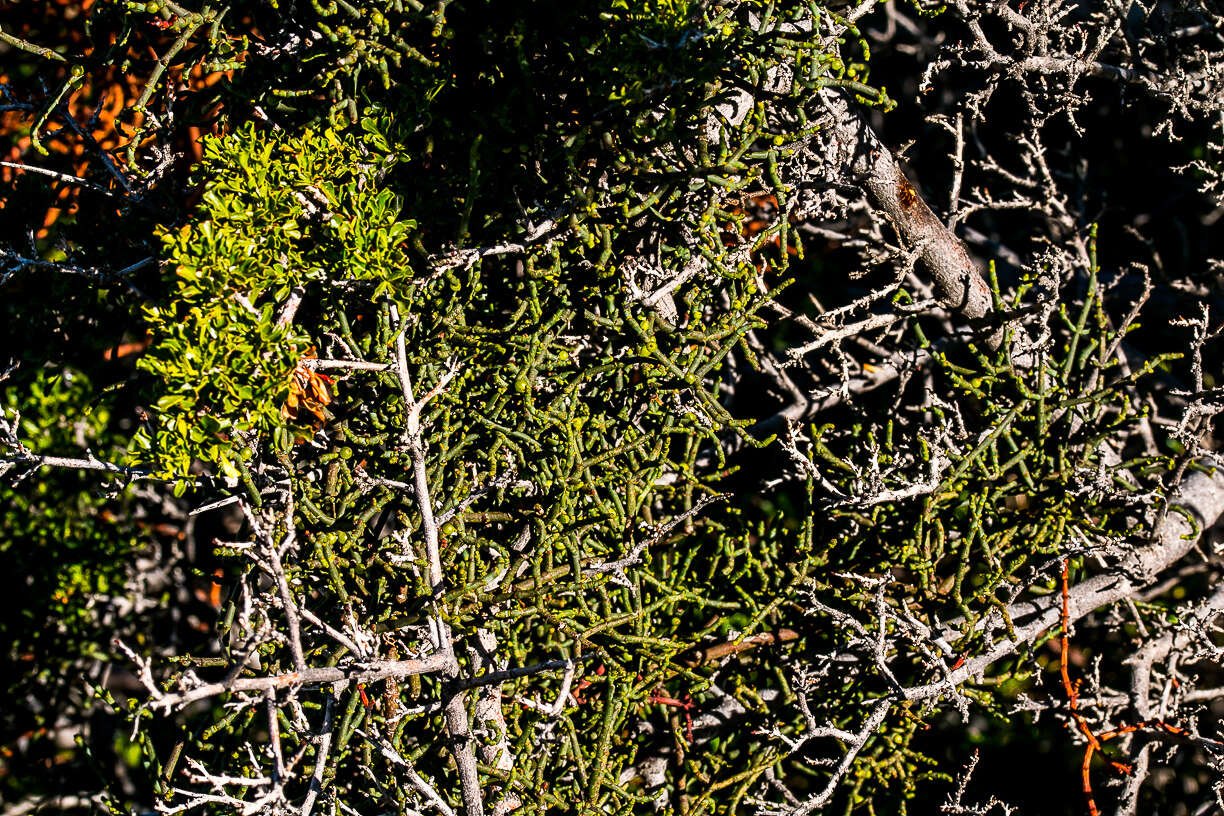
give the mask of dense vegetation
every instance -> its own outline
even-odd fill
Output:
[[[0,794],[10,811],[393,813],[518,812],[979,813],[1206,812],[1220,797],[1219,559],[1211,529],[1224,508],[1224,477],[1213,470],[1218,386],[1220,72],[1224,17],[1215,3],[854,4],[756,1],[245,0],[241,2],[65,0],[0,4],[0,331],[7,360],[0,384],[0,544],[10,611],[0,619],[8,663]]]

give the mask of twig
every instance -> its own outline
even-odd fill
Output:
[[[328,624],[304,607],[301,607],[301,614],[304,619],[317,626],[357,657],[363,659],[367,657],[366,651],[353,640],[343,633]]]
[[[848,747],[823,788],[799,806],[787,809],[763,808],[761,812],[767,816],[807,816],[827,804],[858,754],[883,723],[892,706],[892,700],[883,700],[876,703],[871,712],[857,733],[838,729],[832,730],[826,735],[835,737],[847,743]]]
[[[483,816],[484,810],[478,775],[471,728],[468,719],[463,688],[453,685],[459,673],[449,626],[437,605],[444,588],[440,554],[439,536],[429,489],[424,447],[420,425],[420,413],[426,401],[443,387],[455,373],[453,368],[420,402],[414,398],[407,363],[404,335],[405,327],[401,325],[397,307],[392,303],[390,309],[393,324],[396,328],[396,370],[404,399],[405,421],[404,438],[412,459],[416,501],[421,512],[431,590],[434,595],[435,611],[431,618],[432,628],[436,635],[439,654],[447,660],[444,674],[448,680],[444,710],[452,752],[458,769],[466,816]]]
[[[322,790],[323,779],[333,736],[336,696],[340,687],[336,687],[327,696],[316,758],[309,789],[301,807],[301,816],[310,816],[315,802]]]
[[[330,369],[351,370],[385,371],[391,368],[390,364],[376,363],[358,360],[316,359],[308,358],[301,361],[306,368],[330,370]]]
[[[278,547],[273,537],[274,533],[270,527],[266,529],[257,521],[245,501],[242,505],[243,512],[256,535],[263,540],[267,551],[268,571],[276,583],[283,612],[287,623],[290,650],[297,672],[303,672],[306,667],[301,641],[298,608],[287,582]],[[284,542],[280,546],[287,549],[292,546],[295,536],[292,495],[290,492],[284,517],[287,530]]]
[[[583,575],[593,575],[614,572],[623,574],[625,568],[637,562],[645,550],[659,541],[675,527],[698,514],[711,503],[729,498],[729,494],[711,494],[702,497],[689,509],[656,528],[650,536],[635,544],[627,555],[614,561],[599,562],[586,566],[583,571]]]
[[[187,705],[193,702],[226,693],[257,692],[290,687],[348,682],[368,683],[388,679],[401,679],[409,676],[447,671],[453,659],[444,654],[434,654],[424,658],[394,661],[370,661],[342,667],[321,667],[256,678],[236,678],[226,682],[209,683],[183,692],[168,694],[161,693],[151,682],[145,684],[151,695],[150,707],[166,710]]]
[[[76,176],[22,163],[6,161],[0,161],[0,166],[33,173],[71,184],[82,186],[109,197],[132,203],[142,203],[138,200],[114,192],[89,181]]]
[[[424,778],[420,776],[413,766],[399,754],[387,740],[380,738],[372,737],[359,729],[354,729],[355,732],[378,747],[383,756],[395,764],[405,768],[414,787],[445,816],[455,816],[455,812],[450,806]]]
[[[0,457],[0,464],[23,465],[99,471],[126,477],[134,481],[154,481],[168,483],[180,480],[158,472],[142,468],[120,466],[97,458],[92,453],[88,453],[88,459],[35,454],[27,451],[14,456]],[[228,488],[238,487],[240,480],[235,477],[194,476],[184,479],[189,483],[204,487],[213,487],[222,486]]]

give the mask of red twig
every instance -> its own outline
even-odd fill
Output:
[[[1069,562],[1064,559],[1061,573],[1062,605],[1061,621],[1062,625],[1062,632],[1060,640],[1060,670],[1063,686],[1068,699],[1070,713],[1077,727],[1087,740],[1087,744],[1081,766],[1082,788],[1085,795],[1090,816],[1099,816],[1099,812],[1093,796],[1090,773],[1090,764],[1093,753],[1101,748],[1101,744],[1078,708],[1079,682],[1071,682],[1068,665],[1069,645],[1069,588],[1068,584]]]
[[[1061,616],[1062,632],[1060,640],[1060,671],[1064,690],[1067,696],[1071,716],[1077,728],[1085,737],[1087,741],[1081,767],[1082,786],[1090,816],[1101,816],[1094,799],[1091,782],[1090,767],[1092,756],[1099,751],[1104,755],[1102,744],[1123,735],[1143,731],[1162,731],[1175,736],[1192,738],[1186,730],[1160,720],[1148,720],[1095,734],[1078,707],[1079,681],[1071,682],[1068,665],[1069,643],[1069,588],[1068,581],[1069,567],[1068,562],[1064,560],[1061,574],[1062,612]],[[1119,773],[1130,774],[1133,769],[1129,763],[1119,762],[1106,757],[1106,761]]]
[[[647,699],[647,703],[659,704],[683,709],[685,718],[685,735],[686,743],[693,744],[693,729],[692,710],[695,705],[690,694],[686,692],[681,699],[666,696],[661,690],[657,690]]]
[[[581,693],[587,688],[593,685],[592,681],[586,678],[582,678],[574,686],[571,692],[572,699],[579,705],[582,705],[585,701]],[[595,676],[603,676],[606,672],[606,666],[602,663],[595,669]]]

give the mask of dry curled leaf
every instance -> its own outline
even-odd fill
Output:
[[[282,418],[289,420],[300,420],[304,412],[314,418],[307,422],[313,427],[320,428],[333,416],[325,407],[331,402],[331,387],[334,383],[333,379],[316,371],[307,361],[314,358],[314,353],[307,353],[298,363],[291,376],[289,394],[285,404],[281,409]]]

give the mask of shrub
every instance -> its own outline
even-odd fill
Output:
[[[1190,551],[1224,509],[1224,481],[1211,467],[1216,333],[1200,273],[1157,264],[1170,243],[1154,232],[1141,264],[1135,228],[1156,216],[1136,202],[1131,225],[1096,205],[1127,191],[1108,150],[1087,140],[1125,99],[1101,83],[1122,80],[1173,142],[1165,157],[1187,255],[1219,268],[1204,226],[1213,189],[1216,99],[1208,6],[1152,12],[1149,38],[1125,12],[1072,6],[908,8],[765,2],[492,2],[95,3],[4,16],[7,204],[30,230],[10,228],[0,276],[15,364],[4,383],[5,533],[21,617],[4,627],[28,711],[3,720],[18,759],[0,789],[29,803],[77,789],[62,805],[181,812],[647,811],[788,813],[1006,809],[996,796],[1052,806],[999,771],[998,752],[1021,743],[1051,758],[1053,808],[1176,811],[1171,786],[1149,770],[1166,738],[1189,786],[1215,784],[1214,669],[1218,558]],[[932,129],[948,136],[952,170],[917,149],[921,172],[950,179],[951,204],[944,218],[877,133],[908,127],[880,74],[910,95],[933,84]],[[1120,768],[1133,755],[1137,781],[1108,792],[1095,753]],[[970,793],[971,745],[987,755],[983,797]],[[66,768],[55,785],[33,769],[50,758]]]

